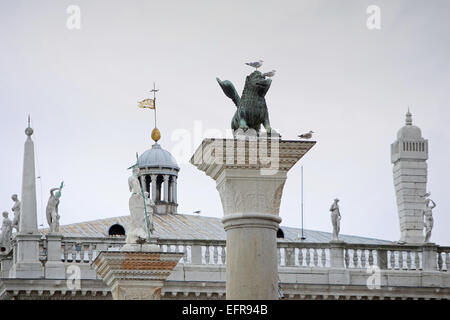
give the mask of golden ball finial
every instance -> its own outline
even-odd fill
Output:
[[[152,139],[156,142],[158,142],[160,140],[161,136],[159,129],[155,127],[152,131],[151,136]]]

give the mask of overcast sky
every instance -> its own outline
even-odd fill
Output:
[[[231,80],[241,93],[246,75],[253,71],[243,63],[262,58],[265,62],[262,71],[278,70],[266,98],[273,127],[286,139],[295,139],[298,134],[312,130],[317,144],[289,173],[281,204],[282,225],[300,227],[300,166],[304,165],[305,229],[332,231],[329,208],[334,198],[341,198],[341,233],[395,240],[400,236],[390,157],[390,145],[403,125],[408,105],[413,113],[413,123],[421,127],[424,138],[429,139],[428,188],[437,206],[433,213],[436,222],[431,240],[442,245],[450,245],[450,169],[450,133],[448,127],[450,119],[450,24],[448,20],[449,0],[415,1],[348,0],[344,1],[98,1],[38,1],[0,0],[0,211],[12,208],[11,194],[21,192],[24,133],[27,115],[31,113],[37,158],[39,223],[46,223],[43,212],[48,199],[48,190],[65,180],[60,207],[61,223],[66,224],[128,214],[128,167],[135,162],[135,154],[151,147],[150,133],[153,127],[153,113],[137,108],[137,101],[148,97],[155,80],[158,88],[158,125],[162,134],[161,144],[176,157],[181,167],[178,186],[179,212],[189,214],[199,209],[204,216],[222,217],[221,202],[213,180],[187,162],[203,137],[225,137],[236,108],[217,85],[215,77]],[[373,3],[381,8],[381,30],[370,30],[366,27],[367,7]],[[81,30],[68,30],[66,8],[77,4],[81,10]]]

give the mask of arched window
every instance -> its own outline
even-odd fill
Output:
[[[108,235],[111,236],[125,236],[126,232],[125,233],[125,228],[121,225],[117,223],[112,225],[111,225],[109,229],[108,230]]]
[[[277,238],[284,238],[284,233],[282,229],[280,227],[277,232]]]

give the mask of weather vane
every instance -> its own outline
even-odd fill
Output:
[[[157,128],[156,107],[156,93],[160,90],[155,88],[155,83],[153,83],[153,89],[149,91],[154,93],[153,94],[153,99],[148,98],[138,102],[138,106],[139,108],[152,109],[154,110],[154,128],[152,131],[151,136],[153,140],[157,143],[157,142],[161,137],[159,129]]]

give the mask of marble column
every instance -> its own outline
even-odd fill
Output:
[[[147,190],[147,175],[142,175],[141,178],[141,185],[143,189],[144,192],[149,192],[149,190]]]
[[[173,183],[172,176],[170,176],[169,179],[168,184],[169,182],[169,192],[168,201],[169,203],[173,202]]]
[[[173,189],[172,196],[172,201],[173,203],[177,203],[177,178],[178,177],[174,176],[171,178],[173,179],[172,184],[172,191]]]
[[[316,142],[296,141],[280,141],[278,136],[272,139],[258,138],[252,142],[244,136],[244,141],[217,139],[205,139],[195,153],[191,159],[191,163],[215,180],[221,199],[224,214],[223,223],[227,235],[226,254],[226,298],[233,300],[271,300],[279,298],[278,290],[277,233],[281,219],[279,215],[279,207],[288,171]],[[270,158],[263,155],[270,148]]]
[[[15,278],[43,278],[43,269],[42,264],[39,259],[39,243],[41,236],[38,230],[37,223],[36,179],[35,172],[34,144],[31,138],[33,130],[29,125],[25,132],[27,136],[24,148],[23,177],[22,178],[22,197],[21,213],[19,227],[20,232],[15,236],[14,263],[10,271],[10,277]]]
[[[169,175],[165,175],[163,176],[164,180],[164,201],[167,202],[169,201]]]
[[[152,174],[151,177],[151,179],[152,199],[155,203],[156,202],[157,188],[157,175]]]

